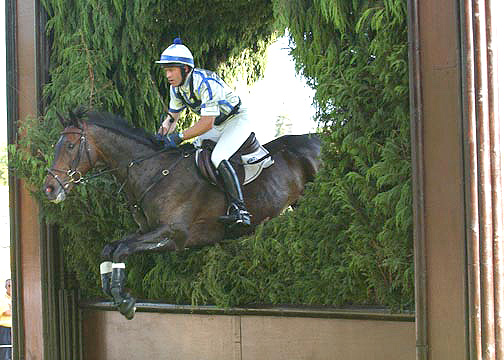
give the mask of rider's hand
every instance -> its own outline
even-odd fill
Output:
[[[161,125],[158,131],[159,134],[164,135],[171,133],[174,131],[174,126],[172,130],[172,127],[174,123],[174,122],[173,118],[168,115],[164,120]]]
[[[178,146],[184,139],[183,137],[183,133],[181,132],[177,133],[172,133],[167,136],[169,142],[172,142]]]
[[[183,140],[183,133],[173,133],[164,136],[159,134],[155,137],[158,141],[162,142],[164,148],[167,149],[172,149],[177,147]]]

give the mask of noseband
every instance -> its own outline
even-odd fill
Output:
[[[79,148],[77,153],[74,159],[70,162],[68,170],[60,169],[53,167],[47,169],[48,173],[54,178],[63,189],[65,193],[67,193],[67,189],[70,183],[79,184],[83,179],[82,173],[78,169],[81,160],[82,154],[85,151],[89,165],[92,167],[92,165],[89,146],[87,146],[88,142],[85,133],[84,129],[78,129],[81,131],[78,132],[74,130],[62,130],[61,136],[72,134],[80,135],[79,142]],[[64,174],[68,176],[69,180],[63,183],[58,176],[57,173]]]

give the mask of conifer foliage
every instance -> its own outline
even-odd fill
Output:
[[[333,266],[332,270],[315,275],[318,281],[333,285],[339,302],[383,303],[393,306],[406,306],[413,303],[413,269],[409,123],[406,0],[363,1],[328,0],[304,1],[277,0],[275,4],[275,14],[289,29],[294,47],[293,54],[299,70],[310,79],[316,90],[315,98],[319,108],[319,119],[323,128],[325,144],[323,151],[325,166],[300,212],[295,215],[296,220],[288,236],[296,241],[313,233],[316,246],[306,251],[326,257]],[[303,271],[317,271],[308,267]]]
[[[13,162],[19,175],[39,189],[59,131],[53,121],[55,110],[84,105],[121,114],[135,125],[154,131],[168,93],[161,71],[153,63],[174,37],[181,36],[194,52],[198,66],[217,70],[228,79],[244,75],[251,83],[260,76],[264,65],[264,51],[276,28],[288,28],[297,67],[316,91],[315,99],[323,142],[324,167],[295,209],[259,227],[253,236],[226,241],[218,245],[184,252],[133,256],[128,261],[128,286],[140,297],[178,303],[211,304],[230,306],[254,303],[327,304],[379,304],[399,308],[410,307],[413,302],[413,280],[406,12],[406,0],[247,0],[202,2],[194,0],[183,1],[147,0],[43,0],[49,17],[48,30],[51,40],[50,81],[45,88],[47,114],[44,119],[27,121],[20,147],[28,151],[14,152]],[[48,220],[57,224],[65,246],[67,272],[75,273],[85,296],[100,295],[98,267],[100,249],[106,244],[136,230],[124,200],[117,196],[118,186],[112,178],[100,177],[85,187],[79,187],[63,204],[49,204],[36,192]]]
[[[49,111],[54,108],[65,109],[79,104],[120,114],[131,121],[134,125],[144,127],[153,131],[158,125],[152,114],[162,114],[163,102],[167,103],[168,86],[160,67],[154,64],[164,49],[170,45],[175,37],[181,37],[184,43],[188,45],[193,53],[196,66],[220,71],[228,78],[239,73],[247,74],[250,82],[256,79],[262,72],[264,65],[264,51],[273,31],[272,6],[267,0],[214,1],[214,5],[196,0],[181,1],[147,0],[143,1],[113,0],[78,0],[69,2],[64,0],[42,0],[49,17],[47,28],[51,38],[50,83],[44,88],[49,105]]]

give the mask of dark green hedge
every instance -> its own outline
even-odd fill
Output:
[[[44,0],[49,16],[48,32],[51,37],[51,81],[45,88],[48,106],[46,118],[29,122],[22,145],[29,152],[16,152],[13,161],[20,175],[39,188],[59,130],[54,124],[54,110],[81,104],[122,114],[134,124],[155,131],[157,114],[162,111],[161,98],[166,102],[167,86],[160,71],[153,62],[174,36],[181,35],[194,52],[198,66],[219,70],[228,79],[244,73],[251,83],[261,74],[264,63],[264,51],[276,29],[288,28],[298,69],[316,91],[315,99],[323,142],[323,158],[325,165],[314,183],[308,187],[299,207],[259,227],[253,236],[224,242],[218,245],[184,252],[133,256],[128,262],[128,285],[137,296],[177,303],[213,304],[231,306],[253,303],[328,304],[379,304],[399,308],[411,307],[413,300],[413,271],[411,193],[409,141],[406,0],[361,1],[331,0],[216,1],[211,3],[198,1]],[[99,296],[99,254],[104,244],[133,231],[135,227],[113,178],[98,178],[86,187],[81,187],[61,205],[49,204],[37,193],[48,220],[57,224],[64,242],[67,272],[75,274],[85,296]]]

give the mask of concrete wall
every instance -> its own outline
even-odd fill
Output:
[[[84,360],[125,360],[142,359],[155,360],[159,359],[188,360],[202,359],[209,360],[251,360],[255,359],[294,360],[300,359],[363,360],[415,360],[415,329],[414,322],[289,317],[226,315],[168,314],[138,312],[132,321],[125,320],[117,311],[85,310],[83,314]]]

